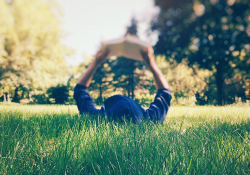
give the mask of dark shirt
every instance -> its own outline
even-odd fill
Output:
[[[112,114],[118,114],[120,110],[124,111],[129,110],[127,111],[132,111],[136,118],[136,123],[140,123],[142,119],[149,119],[153,121],[158,121],[162,123],[164,122],[165,118],[170,106],[171,97],[171,93],[170,89],[162,89],[158,90],[154,100],[150,105],[151,106],[147,109],[142,108],[137,102],[128,97],[127,97],[120,95],[116,95],[109,98],[104,102],[104,106],[101,107],[101,109],[96,109],[95,105],[93,100],[89,94],[86,87],[81,85],[77,84],[75,88],[74,89],[74,98],[76,101],[77,106],[80,113],[81,114],[86,113],[104,116],[106,115],[108,116]]]

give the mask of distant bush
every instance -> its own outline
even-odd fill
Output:
[[[136,103],[137,102],[142,106],[149,106],[152,101],[153,103],[155,96],[156,95],[143,94],[139,96],[136,96],[135,98]]]
[[[44,92],[42,93],[32,95],[32,99],[33,99],[32,103],[35,104],[49,104],[50,103],[48,99],[48,95]]]
[[[27,99],[23,99],[19,100],[19,103],[22,104],[27,104],[31,102],[31,100]]]
[[[69,90],[68,86],[62,85],[60,84],[55,87],[52,87],[47,90],[47,94],[49,95],[49,99],[50,103],[59,104],[68,104],[69,94]]]

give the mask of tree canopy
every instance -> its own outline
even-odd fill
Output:
[[[226,104],[227,100],[226,87],[229,82],[241,70],[241,77],[249,77],[250,63],[249,59],[250,47],[250,30],[249,26],[250,22],[250,4],[248,0],[203,0],[205,1],[190,0],[186,1],[182,0],[172,0],[168,1],[160,0],[155,0],[155,5],[160,7],[160,12],[152,22],[151,30],[159,32],[158,42],[155,46],[155,50],[156,54],[165,55],[167,59],[172,58],[179,62],[184,59],[187,60],[190,67],[197,65],[201,68],[210,70],[214,72],[218,95],[218,104]],[[243,86],[243,94],[242,99],[246,97],[247,86]],[[231,94],[232,99],[237,94]]]
[[[233,103],[239,100],[245,101],[250,99],[250,7],[249,0],[154,0],[155,4],[161,11],[152,19],[150,30],[158,33],[158,40],[154,48],[156,56],[156,61],[170,85],[173,97],[172,104],[216,104],[221,105]],[[65,57],[72,52],[62,44],[63,31],[60,27],[60,9],[54,1],[40,0],[29,1],[25,0],[0,0],[0,96],[4,101],[11,100],[17,102],[21,99],[25,98],[34,103],[48,103],[74,104],[73,90],[77,78],[85,69],[89,63],[90,57],[78,67],[68,67],[65,62]],[[89,87],[90,93],[98,104],[102,104],[103,100],[111,95],[122,93],[144,104],[149,104],[153,99],[156,91],[153,81],[152,74],[148,71],[143,63],[122,57],[115,59],[109,59],[98,68]],[[137,18],[131,18],[131,25],[127,26],[127,33],[137,36]]]
[[[62,33],[56,11],[58,8],[53,1],[38,0],[34,1],[22,0],[16,0],[8,2],[4,0],[0,0],[0,58],[0,83],[2,87],[12,86],[16,87],[23,86],[27,88],[47,88],[56,83],[56,84],[64,79],[66,71],[65,56],[70,53],[66,47],[61,43]]]

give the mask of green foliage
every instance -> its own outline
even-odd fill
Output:
[[[105,98],[107,98],[115,94],[123,94],[132,98],[138,97],[143,93],[154,93],[155,89],[152,80],[144,74],[146,70],[145,71],[145,66],[143,62],[141,62],[129,59],[122,57],[117,58],[112,58],[107,60],[98,67],[94,75],[89,88],[88,89],[91,95],[94,99],[97,105],[102,105]],[[137,32],[137,21],[133,18],[131,21],[131,25],[127,27],[127,32],[136,36]],[[80,68],[75,70],[75,75],[77,74],[79,76],[87,66],[89,63],[91,58],[86,58],[86,61],[79,66]],[[69,82],[74,82],[73,78]]]
[[[250,12],[248,0],[230,1],[222,0],[224,1],[214,1],[208,0],[200,1],[192,0],[188,1],[180,0],[172,0],[168,1],[160,0],[155,0],[155,4],[160,7],[160,12],[153,21],[151,29],[159,32],[158,42],[155,46],[155,50],[157,54],[165,55],[168,60],[171,58],[179,62],[184,59],[188,61],[189,66],[198,65],[199,68],[211,70],[215,79],[217,95],[216,103],[221,105],[231,103],[231,96],[239,96],[243,99],[249,98],[249,88],[248,88],[250,64],[249,59],[250,51],[249,40],[250,36],[249,27],[250,22],[249,17]],[[241,86],[242,88],[235,92],[235,85],[232,80],[234,76],[240,73],[241,77],[247,77]],[[214,90],[209,87],[208,91]]]
[[[135,96],[135,94],[136,86],[140,84],[140,81],[142,73],[138,71],[139,72],[136,72],[136,68],[138,70],[142,69],[142,67],[143,63],[134,60],[128,59],[124,57],[118,57],[117,59],[113,61],[111,66],[114,73],[113,82],[114,80],[113,86],[117,89],[121,87],[125,91],[124,95],[125,94],[129,97],[134,98]]]
[[[210,84],[212,80],[210,79],[212,72],[207,70],[202,69],[198,69],[195,65],[191,68],[190,68],[185,60],[178,64],[174,59],[169,59],[169,61],[166,61],[166,57],[164,56],[157,56],[156,58],[156,62],[159,66],[168,82],[172,93],[172,97],[171,104],[178,105],[190,105],[201,104],[202,99],[203,101],[202,105],[207,104],[214,104],[213,100],[216,99],[206,90],[208,86],[212,87],[212,85]]]
[[[142,106],[147,107],[148,108],[151,102],[152,103],[154,101],[155,95],[156,94],[152,95],[147,94],[143,94],[141,95],[136,97],[135,100],[136,101]]]
[[[152,20],[151,30],[159,32],[158,41],[155,47],[155,54],[164,56],[156,57],[157,64],[163,72],[170,85],[173,97],[171,103],[177,105],[184,105],[231,104],[236,102],[240,99],[243,103],[250,99],[250,47],[249,43],[250,31],[249,24],[250,20],[249,2],[245,0],[228,1],[206,0],[202,1],[192,0],[155,0],[155,5],[160,7],[160,13]],[[72,53],[61,43],[62,30],[60,28],[60,22],[57,18],[59,8],[53,1],[39,0],[32,1],[24,0],[18,0],[10,1],[0,0],[0,101],[17,102],[24,100],[39,104],[59,103],[75,104],[73,97],[73,89],[79,76],[83,73],[89,62],[89,58],[77,68],[67,68],[65,62],[65,56]],[[123,94],[133,98],[143,105],[149,105],[156,91],[151,74],[141,62],[122,58],[109,59],[98,68],[89,88],[91,95],[100,106],[105,99],[114,94]],[[133,35],[137,35],[137,22],[134,17],[127,28],[127,32]],[[60,92],[53,92],[51,87],[65,83],[68,78],[67,87],[68,91],[59,88],[64,96],[59,96]]]
[[[48,98],[48,95],[45,93],[41,93],[41,92],[37,94],[35,94],[32,96],[33,100],[33,103],[36,104],[50,104],[50,102]]]
[[[127,33],[133,35],[137,36],[137,27],[138,23],[136,19],[133,17],[131,20],[131,25],[127,27]]]
[[[113,79],[113,85],[115,89],[116,90],[123,89],[123,94],[133,99],[134,99],[137,94],[140,94],[146,90],[151,88],[150,80],[143,75],[143,69],[145,69],[145,64],[142,62],[123,57],[117,57],[119,58],[113,60],[110,65],[112,70],[114,74]],[[137,22],[135,18],[132,18],[131,23],[131,25],[127,27],[127,34],[133,35],[137,36]]]
[[[96,101],[97,104],[102,104],[103,102],[103,95],[104,95],[113,91],[113,71],[111,71],[111,69],[110,65],[112,61],[113,60],[109,60],[111,59],[107,60],[98,67],[94,75],[89,88],[90,91],[95,91],[99,92],[99,95]]]
[[[33,1],[23,0],[15,0],[8,3],[4,0],[0,0],[0,59],[0,88],[5,89],[9,87],[13,87],[17,88],[22,87],[26,87],[30,91],[40,88],[44,89],[48,88],[56,82],[60,83],[65,80],[65,75],[67,72],[65,61],[65,56],[71,52],[61,43],[62,30],[60,28],[60,23],[55,13],[58,11],[58,7],[51,1],[37,0]],[[20,100],[12,92],[12,96],[15,101]]]
[[[49,97],[51,103],[60,104],[66,104],[67,101],[68,103],[69,95],[69,91],[68,86],[62,85],[60,84],[55,87],[52,87],[47,90],[47,95],[48,93]]]
[[[15,174],[249,174],[250,150],[249,140],[250,127],[250,107],[244,107],[171,107],[166,120],[164,124],[157,124],[147,121],[143,121],[139,126],[132,123],[116,123],[108,122],[102,119],[87,115],[79,116],[76,106],[66,106],[62,105],[58,106],[9,106],[1,105],[0,108],[1,113],[0,118],[0,174]]]
[[[123,94],[132,97],[132,93],[134,90],[134,99],[144,106],[148,106],[153,100],[157,91],[153,81],[153,76],[151,72],[147,70],[144,64],[137,61],[131,60],[125,58],[109,59],[100,66],[94,76],[90,86],[88,89],[91,95],[94,99],[97,105],[103,105],[102,101],[111,96],[117,94]],[[195,66],[192,68],[188,67],[187,62],[183,60],[179,65],[174,59],[167,61],[164,56],[157,56],[156,61],[159,67],[162,71],[170,85],[173,97],[171,103],[175,105],[193,105],[198,104],[202,105],[209,104],[216,104],[214,93],[207,90],[208,86],[213,87],[214,80],[210,78],[212,73],[211,71],[199,69]],[[71,77],[68,84],[72,84],[71,88],[73,89],[77,80]],[[88,63],[81,63],[79,70],[82,73]],[[102,95],[102,99],[100,99],[100,91]]]

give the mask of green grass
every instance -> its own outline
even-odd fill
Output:
[[[250,174],[250,107],[172,107],[169,112],[165,124],[157,124],[147,121],[137,125],[130,123],[113,123],[95,117],[78,115],[76,106],[36,106],[22,105],[16,106],[0,105],[0,174],[113,174],[230,174]]]

